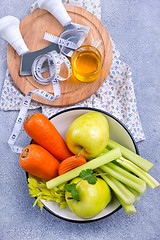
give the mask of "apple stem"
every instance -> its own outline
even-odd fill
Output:
[[[71,197],[67,197],[68,200],[72,200],[74,198]]]
[[[79,157],[83,149],[84,148],[82,148],[77,155]]]

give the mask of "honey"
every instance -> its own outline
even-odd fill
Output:
[[[101,55],[99,51],[95,47],[89,46],[86,45],[81,47],[74,52],[71,59],[72,66],[72,70],[74,74],[75,77],[79,80],[83,82],[91,82],[97,79],[101,72],[101,64],[102,60],[101,59]]]

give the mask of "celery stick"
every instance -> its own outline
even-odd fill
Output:
[[[126,204],[116,193],[116,195],[122,206],[126,214],[129,215],[132,213],[136,213],[137,212],[136,209],[133,204]]]
[[[135,201],[139,201],[140,199],[140,193],[135,190],[134,189],[130,187],[125,184],[126,188],[131,192],[133,193],[135,197]]]
[[[120,182],[116,179],[114,178],[110,175],[109,174],[105,175],[103,173],[105,172],[101,171],[99,168],[94,171],[99,172],[97,173],[101,174],[101,176],[111,188],[123,201],[124,202],[127,204],[131,204],[135,202],[135,196]]]
[[[147,160],[135,153],[123,146],[113,141],[114,140],[109,139],[108,144],[107,146],[113,149],[114,148],[119,147],[121,151],[123,157],[127,158],[129,160],[134,163],[141,168],[147,172],[152,168],[154,164]]]
[[[153,188],[160,186],[160,183],[156,180],[148,173],[143,170],[133,163],[122,157],[120,157],[122,158],[115,160],[123,166],[130,170],[131,171],[145,181],[151,189],[155,189]]]
[[[111,149],[106,148],[103,150],[104,151],[100,153],[97,157],[104,155],[104,154],[109,152]]]
[[[146,183],[141,179],[126,171],[120,167],[112,163],[108,163],[108,164],[101,166],[100,165],[100,169],[110,174],[110,175],[114,177],[128,186],[129,186],[142,194],[146,191]]]
[[[105,164],[116,159],[121,157],[121,153],[119,148],[116,148],[103,155],[91,160],[88,162],[80,166],[65,173],[45,183],[49,189],[51,189],[60,185],[78,176],[82,170],[90,169],[94,169],[100,167],[100,166]]]
[[[128,215],[132,213],[136,213],[137,212],[133,204],[133,203],[135,199],[133,195],[133,198],[131,193],[131,198],[128,197],[127,194],[129,195],[128,193],[128,189],[120,182],[119,181],[108,174],[106,175],[102,174],[105,173],[99,169],[96,169],[95,171],[100,174],[101,174],[101,176],[112,189],[114,192],[116,196],[120,202],[126,213]],[[123,190],[122,190],[120,186],[122,186]]]

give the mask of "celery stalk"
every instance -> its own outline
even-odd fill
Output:
[[[112,163],[108,163],[108,164],[101,166],[100,165],[100,169],[108,173],[112,176],[114,177],[128,186],[129,186],[142,194],[146,191],[146,183],[141,179],[128,172],[120,167]]]
[[[135,197],[135,201],[139,201],[140,199],[140,193],[135,190],[132,188],[126,185],[125,185],[128,190],[133,193]]]
[[[110,147],[112,149],[118,147],[120,148],[122,155],[122,156],[126,158],[141,168],[147,172],[152,168],[154,164],[147,160],[135,153],[123,146],[117,143],[110,139],[109,139],[107,147]]]
[[[115,160],[123,166],[130,170],[131,171],[145,181],[151,189],[155,189],[153,188],[160,186],[160,183],[156,180],[148,173],[144,171],[136,165],[133,163],[122,157],[120,157],[122,158]]]
[[[126,214],[129,215],[132,213],[136,213],[137,212],[136,209],[133,204],[126,204],[116,193],[116,195],[122,206]]]
[[[95,171],[100,174],[101,174],[101,176],[111,188],[114,192],[116,196],[120,202],[126,213],[128,215],[132,213],[136,213],[137,212],[133,204],[133,203],[135,200],[134,195],[129,193],[131,192],[127,190],[129,189],[127,188],[120,182],[119,181],[108,174],[106,175],[102,174],[105,172],[101,171],[103,170],[97,169]],[[129,199],[129,195],[131,196]]]
[[[103,155],[91,160],[88,162],[82,165],[67,172],[47,182],[46,181],[47,188],[51,189],[60,185],[78,176],[82,170],[90,169],[94,169],[100,167],[100,166],[105,164],[116,159],[122,157],[121,152],[119,148],[116,148]]]
[[[111,149],[106,148],[102,151],[104,152],[101,152],[98,156],[98,157],[105,154],[106,153],[108,153]]]
[[[110,175],[109,174],[105,175],[103,171],[102,172],[99,168],[97,169],[96,170],[97,173],[101,174],[101,176],[111,188],[114,192],[115,193],[122,199],[125,204],[131,204],[135,202],[135,196],[120,182],[116,179],[114,178]]]

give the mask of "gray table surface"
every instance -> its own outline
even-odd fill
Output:
[[[33,199],[29,196],[27,187],[25,174],[19,166],[18,159],[18,155],[11,152],[7,144],[10,135],[18,113],[17,111],[0,111],[0,123],[1,127],[0,136],[1,140],[0,149],[1,156],[0,163],[0,237],[1,240],[15,239],[30,240],[71,239],[87,239],[121,239],[126,240],[130,239],[139,240],[156,240],[160,239],[160,207],[159,203],[160,199],[160,188],[152,190],[148,188],[145,194],[140,201],[136,203],[137,214],[127,216],[122,209],[109,217],[100,221],[84,224],[73,223],[64,221],[52,215],[44,210],[41,214],[38,207],[32,209]],[[146,140],[137,144],[141,155],[150,160],[155,164],[150,173],[160,182],[160,96],[160,15],[160,0],[125,0],[121,1],[101,0],[102,14],[102,21],[115,43],[121,54],[121,59],[129,64],[133,71],[133,78],[138,107],[142,123],[146,138]],[[21,20],[29,13],[29,8],[33,0],[24,1],[20,0],[0,0],[0,17],[7,15],[13,15],[17,17]],[[0,38],[0,85],[2,89],[5,74],[7,67],[6,55],[7,43]]]

